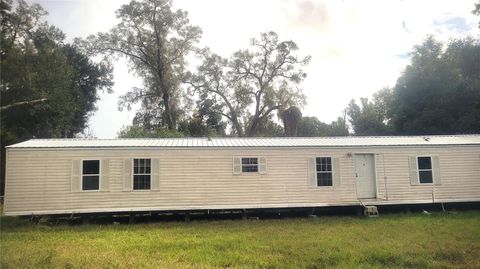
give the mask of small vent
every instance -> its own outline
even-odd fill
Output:
[[[430,142],[430,137],[423,137],[423,140],[427,142]]]

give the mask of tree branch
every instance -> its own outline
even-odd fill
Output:
[[[12,108],[15,107],[23,105],[33,105],[44,102],[44,101],[49,100],[46,98],[42,98],[40,99],[36,99],[28,101],[24,101],[16,102],[15,103],[3,106],[0,107],[0,111],[4,111]]]

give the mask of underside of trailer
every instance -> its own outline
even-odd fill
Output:
[[[118,208],[95,208],[72,210],[55,210],[35,211],[9,212],[4,215],[11,216],[42,216],[40,215],[50,216],[89,215],[93,214],[100,215],[119,215],[144,214],[153,212],[160,213],[177,213],[214,212],[241,212],[254,211],[258,212],[265,211],[295,211],[309,209],[307,210],[326,208],[332,209],[346,207],[363,208],[367,206],[387,207],[390,206],[404,206],[406,207],[416,205],[438,205],[450,203],[476,203],[480,202],[480,198],[473,198],[469,199],[452,199],[430,200],[391,201],[383,199],[362,199],[353,202],[335,203],[298,204],[293,205],[285,204],[244,205],[231,206],[185,206],[173,208],[159,207]]]
[[[368,216],[365,210],[366,206],[358,205],[345,205],[341,206],[336,206],[273,208],[226,209],[198,210],[167,210],[133,211],[105,212],[95,213],[48,214],[21,216],[20,217],[29,219],[32,223],[38,223],[41,221],[45,221],[51,224],[70,223],[81,223],[86,224],[90,223],[101,224],[141,223],[153,221],[173,221],[230,220],[238,219],[249,220],[292,218],[313,218],[329,216]],[[407,204],[384,204],[375,206],[378,211],[375,216],[379,216],[379,211],[383,214],[394,213],[420,213],[429,215],[435,212],[440,212],[454,214],[458,211],[467,210],[480,210],[480,201],[476,202],[421,203]]]

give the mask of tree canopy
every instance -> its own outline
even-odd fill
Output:
[[[131,69],[143,80],[143,87],[135,88],[123,96],[120,101],[120,107],[130,108],[131,104],[140,102],[142,107],[141,117],[152,120],[156,128],[167,128],[174,131],[181,112],[180,101],[182,93],[180,86],[185,70],[185,56],[191,51],[195,49],[195,45],[201,37],[201,29],[190,24],[187,12],[182,10],[172,10],[172,0],[145,0],[143,1],[133,1],[122,6],[116,13],[119,23],[108,32],[90,36],[81,42],[91,53],[104,55],[108,59],[113,59],[109,56],[125,57],[129,60]]]
[[[314,137],[337,136],[348,136],[349,134],[348,126],[344,118],[338,117],[336,121],[334,121],[329,124],[322,122],[316,117],[309,116],[311,117],[303,117],[299,123],[298,128],[298,136],[303,137]]]
[[[445,49],[443,44],[430,37],[424,43],[413,48],[411,64],[405,70],[398,80],[394,90],[393,102],[391,116],[396,133],[401,134],[447,134],[480,132],[480,42],[471,38],[459,39],[449,42]]]
[[[348,108],[348,113],[350,122],[356,135],[389,135],[461,134],[476,133],[480,132],[480,41],[472,38],[455,39],[445,44],[436,40],[432,37],[428,37],[423,43],[414,47],[411,53],[411,61],[398,79],[394,89],[384,89],[374,94],[373,100],[369,101],[366,97],[361,99],[361,106],[352,101]]]
[[[251,43],[251,48],[237,51],[229,59],[225,59],[207,49],[203,50],[203,62],[198,68],[196,73],[187,74],[186,81],[190,84],[192,89],[199,94],[201,100],[212,100],[219,105],[214,112],[228,119],[233,128],[233,130],[237,136],[254,136],[258,134],[261,125],[277,110],[291,106],[302,105],[306,102],[302,92],[298,87],[299,83],[306,77],[306,73],[302,71],[301,67],[309,63],[310,56],[299,58],[294,53],[299,47],[292,41],[279,41],[277,33],[272,32],[260,34],[260,39],[252,38]]]
[[[1,25],[0,44],[0,67],[1,71],[0,84],[0,106],[1,118],[0,137],[2,152],[2,183],[4,178],[4,166],[5,146],[32,138],[73,137],[82,132],[88,125],[88,120],[95,110],[99,91],[111,91],[113,84],[112,80],[111,69],[109,65],[95,63],[75,46],[65,42],[65,36],[61,30],[43,21],[46,11],[38,4],[29,5],[24,0],[18,0],[14,8],[11,0],[0,2]]]
[[[391,125],[389,112],[392,105],[392,89],[386,88],[376,92],[373,96],[373,101],[368,100],[368,98],[360,98],[360,106],[352,99],[347,108],[347,113],[349,117],[349,120],[355,134],[358,135],[389,135],[393,133],[393,130]]]
[[[64,43],[64,34],[57,28],[41,21],[46,12],[38,5],[29,5],[23,1],[18,1],[16,8],[12,9],[11,1],[3,1],[1,6],[2,20],[1,43],[1,101],[2,145],[33,137],[71,137],[80,132],[87,126],[88,119],[96,108],[95,103],[98,98],[98,90],[104,90],[111,91],[112,83],[111,70],[108,65],[94,63],[74,46]]]

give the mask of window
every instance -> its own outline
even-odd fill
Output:
[[[433,177],[432,164],[431,157],[417,157],[418,168],[419,180],[420,183],[433,183]]]
[[[254,173],[258,172],[258,158],[242,158],[242,172],[246,173],[250,173],[250,172]]]
[[[82,164],[82,190],[99,190],[99,172],[100,164],[99,160],[84,160]]]
[[[136,190],[149,190],[151,185],[151,159],[134,159],[134,163],[133,184],[133,189]]]
[[[316,160],[317,183],[317,186],[332,186],[332,161],[331,157],[317,157]]]

